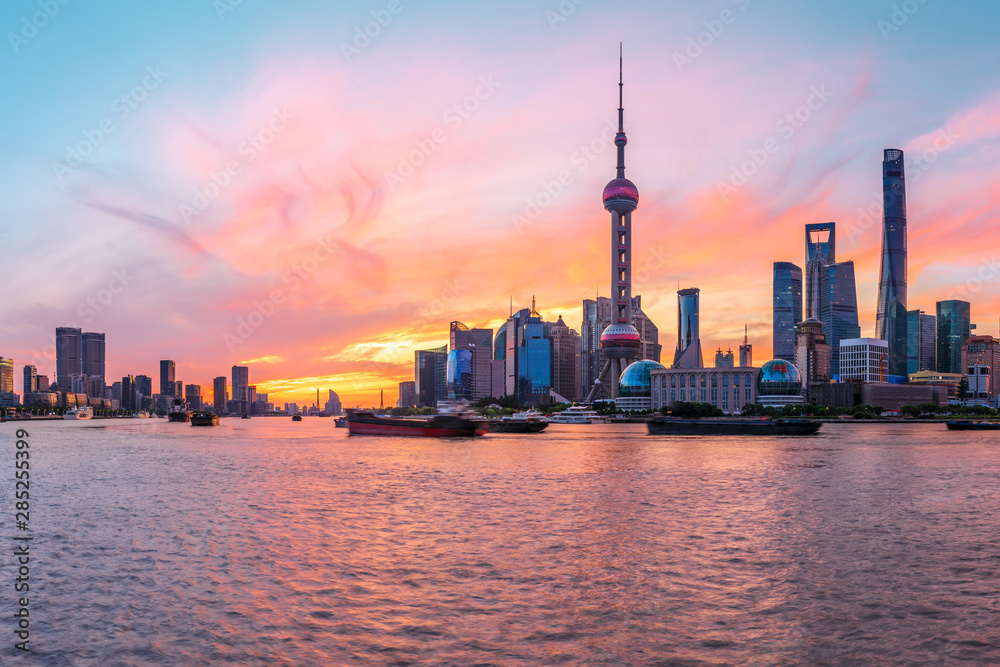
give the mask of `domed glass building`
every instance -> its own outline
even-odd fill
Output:
[[[757,387],[758,401],[761,405],[780,407],[790,404],[803,404],[801,374],[794,364],[782,359],[776,359],[767,362],[762,366],[761,371],[757,379]]]
[[[651,360],[639,360],[626,367],[619,380],[619,397],[616,402],[616,407],[623,410],[651,410],[651,388],[650,371],[656,369],[666,369],[662,364]]]

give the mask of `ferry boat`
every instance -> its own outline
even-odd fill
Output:
[[[302,416],[297,414],[292,416],[292,421],[297,422],[301,422],[302,420]]]
[[[821,422],[807,419],[736,419],[732,420],[712,419],[681,419],[658,417],[648,421],[648,432],[652,435],[810,435],[815,433],[821,428]]]
[[[218,426],[220,420],[219,416],[213,413],[205,411],[198,411],[190,413],[190,421],[192,426]]]
[[[548,423],[565,424],[582,424],[609,423],[608,417],[601,416],[594,410],[586,406],[574,405],[561,412],[554,413],[548,417]]]
[[[88,420],[93,418],[93,409],[89,406],[78,406],[80,407],[75,407],[64,413],[63,418],[65,420]]]
[[[430,437],[469,437],[485,435],[489,430],[487,421],[472,418],[465,413],[451,410],[428,419],[415,419],[383,417],[366,410],[353,410],[347,414],[347,426],[351,435],[380,435]]]
[[[153,417],[146,411],[141,411],[132,415],[132,419],[133,418],[145,419]]]
[[[335,419],[334,422],[336,428],[348,428],[347,418],[342,416]]]
[[[1000,422],[977,421],[957,420],[955,421],[947,421],[946,425],[949,430],[1000,430]]]
[[[531,409],[531,410],[519,412],[512,415],[503,417],[501,420],[494,420],[489,423],[491,432],[518,433],[535,433],[540,432],[548,426],[545,416],[541,413]]]

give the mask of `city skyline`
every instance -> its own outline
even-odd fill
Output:
[[[123,40],[131,59],[87,53],[84,64],[107,73],[100,84],[83,89],[67,78],[47,76],[70,48],[113,30],[67,8],[9,57],[17,66],[0,75],[60,113],[16,110],[4,132],[6,193],[10,206],[0,237],[14,292],[32,295],[29,303],[6,301],[0,320],[0,354],[55,380],[54,356],[45,358],[57,326],[107,333],[107,378],[155,372],[160,359],[177,359],[180,379],[207,388],[232,365],[251,365],[259,388],[277,403],[308,400],[316,388],[337,390],[346,405],[377,403],[380,388],[394,397],[398,381],[413,380],[413,353],[447,343],[450,320],[496,331],[505,320],[511,295],[520,310],[538,293],[544,319],[581,329],[583,299],[609,295],[605,270],[607,215],[597,198],[614,157],[613,53],[624,39],[629,90],[629,169],[643,174],[642,242],[646,252],[633,257],[633,280],[665,350],[675,349],[676,281],[701,288],[700,328],[704,350],[736,348],[746,323],[759,360],[771,358],[773,261],[801,261],[801,225],[835,220],[840,255],[855,261],[861,336],[873,336],[880,256],[882,151],[897,147],[907,156],[908,307],[932,313],[938,300],[970,300],[978,334],[996,334],[1000,269],[987,249],[996,245],[999,94],[997,74],[955,75],[998,49],[964,33],[988,30],[930,3],[888,33],[891,8],[852,4],[852,23],[843,22],[844,8],[765,7],[745,2],[673,10],[644,6],[661,19],[608,36],[600,4],[582,3],[568,16],[514,3],[491,16],[493,22],[525,28],[513,47],[488,38],[486,20],[430,49],[426,38],[444,10],[407,5],[349,61],[342,48],[380,7],[347,11],[315,8],[335,28],[285,40],[281,11],[244,4],[219,18],[210,7],[180,3],[170,18],[211,39],[188,55],[157,38]],[[57,175],[52,169],[108,116],[115,126],[79,165]],[[238,157],[240,172],[201,210],[192,199],[228,162]],[[688,45],[727,9],[736,17],[695,56]],[[774,33],[788,37],[795,62],[779,58],[783,47],[760,45]],[[423,44],[421,63],[399,67],[417,42]],[[240,152],[243,139],[266,130],[259,147]],[[212,91],[198,82],[205,76],[227,80]],[[796,33],[828,22],[829,35]],[[525,246],[550,247],[542,262]],[[117,17],[126,22],[133,10],[120,3]],[[429,145],[418,166],[409,157]],[[135,108],[114,104],[125,93]],[[232,55],[204,66],[226,48]],[[764,58],[786,65],[762,68]]]

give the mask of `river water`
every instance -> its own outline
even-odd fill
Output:
[[[499,434],[459,441],[350,436],[327,419],[254,418],[202,429],[158,419],[31,423],[31,653],[17,665],[517,665],[902,664],[1000,664],[1000,434],[951,432],[936,424],[826,424],[817,436],[794,438],[716,438],[648,436],[643,425],[552,426],[536,436]],[[11,474],[3,472],[0,544],[0,664],[14,663]],[[0,425],[0,467],[13,469],[16,422]]]

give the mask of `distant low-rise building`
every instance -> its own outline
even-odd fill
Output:
[[[651,409],[656,410],[679,402],[699,402],[710,403],[727,414],[740,414],[744,405],[757,403],[757,378],[761,369],[752,367],[735,367],[731,369],[691,369],[675,368],[653,369],[649,371],[651,390]]]
[[[928,370],[926,371],[920,371],[909,375],[909,384],[914,385],[926,385],[937,386],[945,388],[948,399],[957,399],[961,388],[964,376],[959,373],[946,373]]]
[[[961,363],[963,371],[967,378],[966,399],[978,402],[988,403],[996,399],[1000,393],[1000,340],[986,335],[975,335],[968,338],[962,346],[961,351]]]

